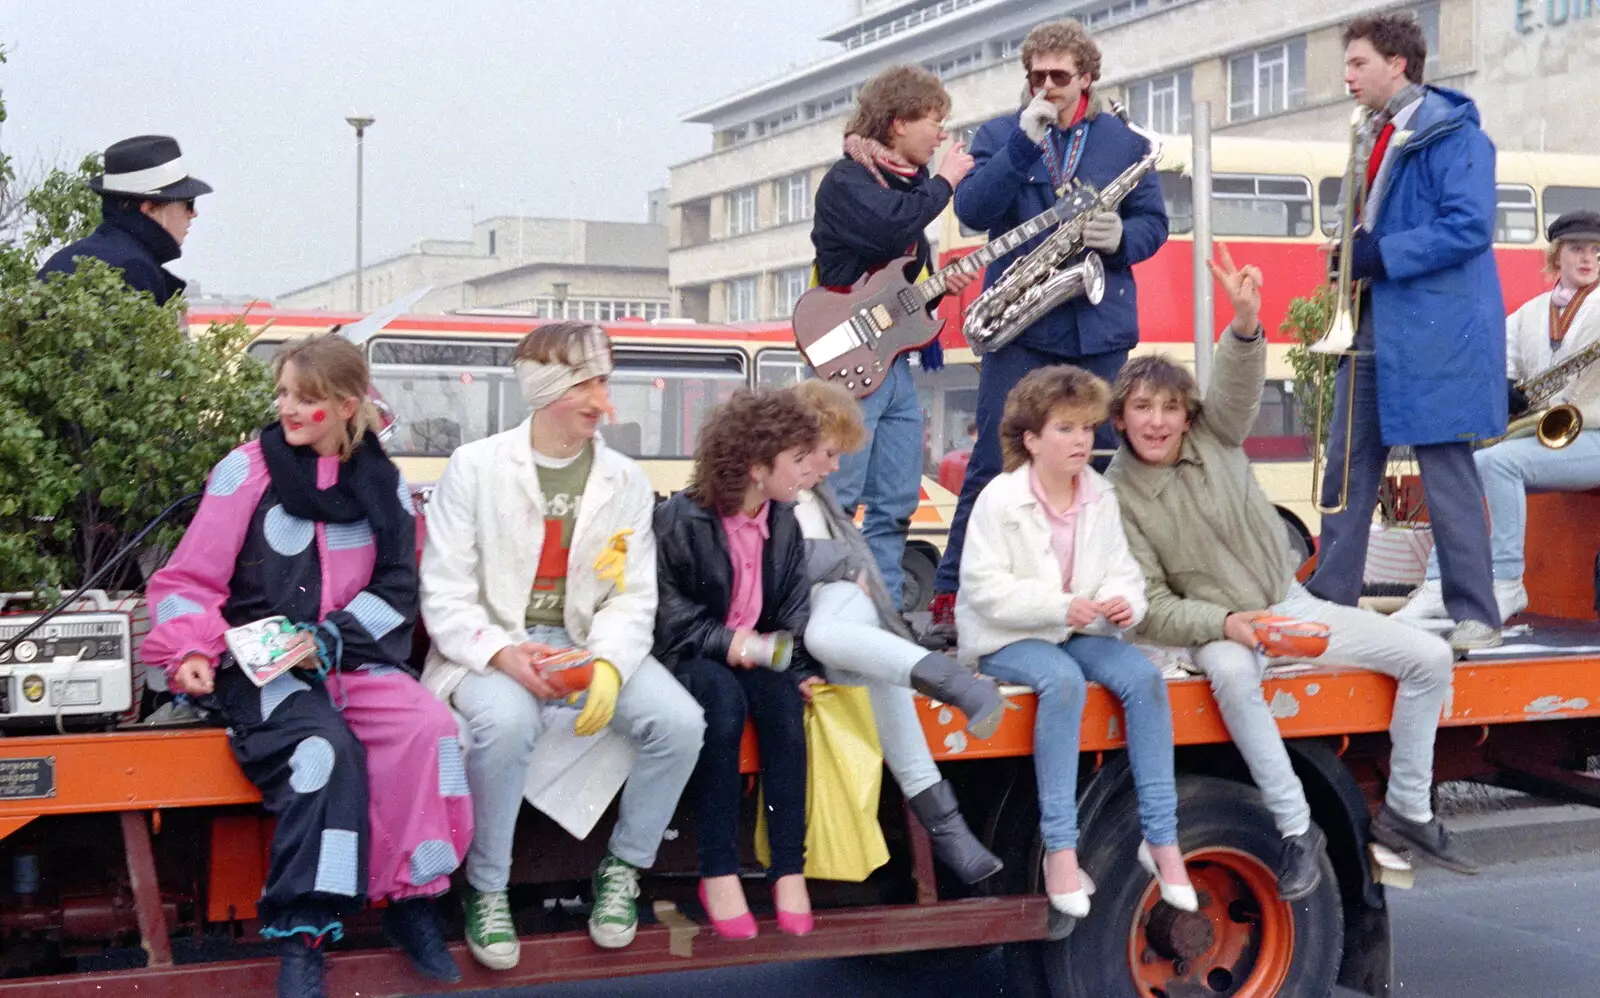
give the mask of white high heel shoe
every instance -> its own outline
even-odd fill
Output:
[[[1077,871],[1081,887],[1077,890],[1059,894],[1046,891],[1051,906],[1057,911],[1074,918],[1081,919],[1087,916],[1090,910],[1090,896],[1095,893],[1096,888],[1086,871],[1081,868]]]
[[[1173,907],[1186,912],[1195,912],[1199,909],[1196,889],[1191,884],[1171,884],[1161,879],[1148,842],[1141,841],[1137,854],[1137,859],[1141,867],[1156,880],[1162,900]]]

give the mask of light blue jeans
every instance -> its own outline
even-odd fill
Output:
[[[548,723],[573,723],[573,712],[539,700],[507,674],[491,668],[485,673],[469,673],[452,693],[451,704],[468,722],[470,743],[465,765],[474,806],[475,832],[465,863],[467,881],[478,891],[504,891],[508,887],[515,825],[523,800],[523,789],[536,742]],[[618,819],[608,845],[611,854],[637,868],[650,868],[699,756],[705,727],[701,707],[663,665],[648,657],[622,687],[611,726],[635,744],[636,761],[621,794]],[[530,629],[527,639],[557,647],[574,646],[565,629],[539,625]]]
[[[815,586],[812,591],[811,614],[804,638],[808,652],[825,667],[829,683],[867,687],[885,762],[905,798],[910,799],[940,782],[942,777],[933,760],[918,714],[910,684],[911,669],[930,652],[881,627],[873,601],[854,582],[840,581]]]
[[[1494,579],[1499,580],[1520,580],[1525,572],[1526,495],[1529,490],[1582,491],[1600,486],[1600,430],[1584,430],[1566,449],[1550,449],[1531,436],[1508,440],[1477,451],[1473,456],[1482,482],[1489,512]],[[1431,581],[1441,578],[1437,547],[1430,554],[1426,577]]]
[[[900,356],[891,367],[881,386],[860,402],[868,441],[861,450],[841,456],[839,469],[828,481],[842,509],[851,515],[859,504],[867,506],[862,531],[890,594],[899,608],[904,578],[902,563],[910,519],[919,504],[923,465],[923,415],[907,356]]]
[[[1034,754],[1043,839],[1047,852],[1077,848],[1077,803],[1080,730],[1088,682],[1100,683],[1122,702],[1126,737],[1136,788],[1141,826],[1146,840],[1153,846],[1177,844],[1177,832],[1173,729],[1165,681],[1159,668],[1136,648],[1120,639],[1076,634],[1060,645],[1037,639],[1018,641],[980,659],[980,672],[1004,682],[1027,685],[1036,692],[1037,710],[1034,731]]]

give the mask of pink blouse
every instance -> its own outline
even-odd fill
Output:
[[[724,626],[734,630],[754,627],[762,611],[762,564],[764,547],[769,535],[767,520],[770,502],[764,502],[753,517],[739,513],[720,519],[727,538],[732,571],[732,595]]]
[[[1076,477],[1073,501],[1067,510],[1058,514],[1051,505],[1040,483],[1035,469],[1029,464],[1029,483],[1043,513],[1051,535],[1051,549],[1057,558],[1063,582],[1063,592],[1072,591],[1073,558],[1075,553],[1075,535],[1078,519],[1083,506],[1098,499],[1101,493],[1090,476],[1081,472]]]

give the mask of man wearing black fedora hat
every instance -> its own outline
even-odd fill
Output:
[[[162,266],[181,256],[181,245],[196,214],[194,199],[213,190],[208,184],[187,174],[177,141],[169,136],[136,136],[112,144],[104,154],[105,172],[88,183],[103,199],[103,220],[93,233],[55,253],[45,264],[38,276],[75,271],[79,257],[95,257],[122,271],[128,286],[151,293],[159,305],[185,289],[186,283]]]

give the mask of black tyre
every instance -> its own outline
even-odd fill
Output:
[[[1160,904],[1153,879],[1138,866],[1134,853],[1142,837],[1132,790],[1114,797],[1081,844],[1080,860],[1097,885],[1091,912],[1064,941],[1009,946],[1008,964],[1021,994],[1067,998],[1166,998],[1177,995],[1231,996],[1235,998],[1327,998],[1332,992],[1343,949],[1343,912],[1333,866],[1323,857],[1323,882],[1309,898],[1291,904],[1277,901],[1275,874],[1282,842],[1254,787],[1213,777],[1188,776],[1179,778],[1179,828],[1191,876],[1202,897],[1201,911],[1187,915]]]
[[[908,613],[927,610],[932,597],[939,556],[935,549],[920,543],[910,543],[905,548],[902,560],[904,576],[901,593],[901,608]]]

